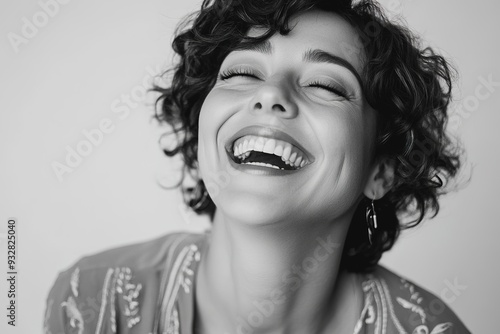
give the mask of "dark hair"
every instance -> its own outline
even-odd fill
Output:
[[[349,22],[358,32],[366,60],[362,74],[364,95],[367,101],[378,113],[376,156],[388,157],[395,165],[395,182],[392,190],[375,203],[379,224],[370,246],[368,242],[364,210],[371,201],[366,198],[359,203],[350,226],[342,258],[342,266],[352,271],[367,271],[373,269],[384,252],[392,247],[401,229],[418,225],[429,212],[435,216],[439,210],[438,196],[444,192],[445,181],[456,175],[460,166],[460,150],[445,133],[448,106],[451,98],[452,80],[452,68],[442,56],[435,54],[431,48],[421,49],[418,40],[406,27],[389,21],[374,1],[361,1],[354,4],[350,1],[292,0],[205,0],[200,11],[189,17],[178,29],[172,45],[178,57],[170,87],[153,87],[158,92],[156,120],[167,123],[173,128],[177,141],[173,149],[163,149],[167,156],[182,155],[187,173],[197,174],[198,119],[202,104],[215,83],[221,63],[230,52],[245,44],[259,43],[278,33],[285,35],[291,31],[288,23],[291,16],[315,8],[336,13]],[[202,180],[193,187],[186,187],[180,184],[187,203],[195,212],[209,214],[212,219],[216,206],[208,195]],[[248,29],[255,26],[266,28],[266,32],[259,37],[246,37]],[[398,219],[404,215],[413,217],[409,222],[403,223]]]

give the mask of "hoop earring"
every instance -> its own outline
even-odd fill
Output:
[[[373,235],[375,232],[378,226],[377,225],[377,217],[374,204],[374,200],[372,198],[371,204],[367,206],[366,211],[366,219],[368,236],[369,244],[372,245],[372,241]]]

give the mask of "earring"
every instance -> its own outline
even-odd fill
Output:
[[[203,192],[201,199],[191,208],[195,211],[202,209],[204,209],[208,203],[207,198],[208,194],[206,190],[206,188]]]
[[[368,235],[368,239],[371,246],[372,244],[372,237],[375,232],[377,228],[377,218],[374,204],[374,200],[372,198],[371,204],[367,206],[366,211],[366,219]]]
[[[199,210],[203,210],[210,203],[210,199],[208,197],[208,193],[202,181],[198,180],[197,184],[193,188],[189,188],[185,189],[184,194],[184,202],[196,212]]]

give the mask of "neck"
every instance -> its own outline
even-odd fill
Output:
[[[198,272],[197,303],[199,318],[199,326],[204,329],[202,333],[291,333],[291,328],[298,333],[320,333],[332,316],[339,293],[339,286],[342,281],[347,282],[339,272],[339,268],[345,237],[351,216],[328,224],[307,224],[296,222],[283,222],[266,225],[254,226],[229,219],[217,209],[214,219],[212,232]]]

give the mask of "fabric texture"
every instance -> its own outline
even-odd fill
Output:
[[[210,231],[201,234],[184,232],[173,233],[151,241],[113,249],[81,259],[66,271],[60,273],[48,295],[44,323],[44,334],[130,333],[157,334],[193,334],[193,322],[195,307],[195,279],[200,260]],[[361,279],[364,296],[364,305],[353,333],[385,334],[400,333],[422,334],[455,333],[463,334],[470,333],[449,307],[439,298],[409,281],[380,266],[374,272],[362,275]],[[247,334],[250,327],[247,323],[241,327],[241,333]]]

